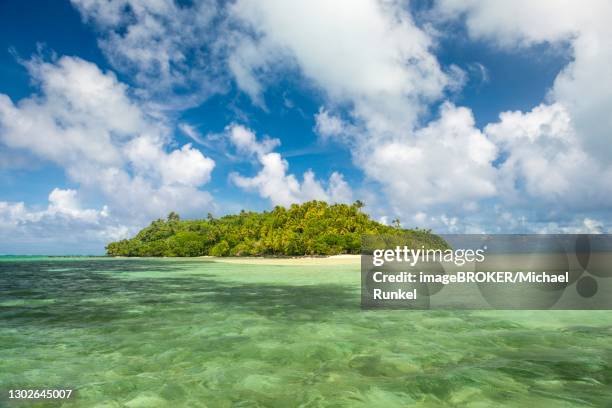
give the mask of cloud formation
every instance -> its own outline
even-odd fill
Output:
[[[129,94],[127,86],[119,82],[112,72],[102,72],[96,65],[75,57],[63,57],[56,61],[48,62],[35,58],[26,64],[32,79],[40,89],[40,94],[34,94],[15,103],[6,95],[0,93],[0,143],[10,149],[26,151],[45,161],[50,161],[64,169],[69,179],[80,185],[82,190],[90,195],[101,196],[111,214],[133,228],[173,210],[191,213],[204,211],[212,204],[210,195],[198,188],[210,180],[215,163],[189,144],[168,151],[171,138],[168,126],[162,121],[149,115]],[[63,211],[53,213],[82,220],[84,213],[76,210],[73,190],[68,194],[56,189],[51,194],[48,216],[56,203],[65,204],[57,208],[74,208],[76,211]],[[35,222],[37,218],[28,217],[29,222]]]
[[[558,47],[568,44],[572,60],[558,75],[549,94],[549,100],[563,105],[568,112],[587,152],[596,159],[606,164],[612,164],[612,145],[608,142],[612,130],[612,119],[608,113],[612,107],[612,73],[610,67],[612,56],[612,47],[609,40],[612,36],[612,27],[609,23],[612,12],[612,3],[605,0],[594,0],[586,7],[570,0],[546,0],[535,2],[525,0],[492,2],[481,0],[458,1],[454,0],[440,0],[437,4],[437,12],[444,18],[456,18],[463,15],[470,37],[487,40],[506,49],[527,49],[536,44],[548,44]]]
[[[518,201],[522,206],[527,206],[531,203],[540,202],[573,210],[583,210],[609,206],[612,189],[612,168],[601,164],[586,152],[567,109],[560,103],[539,105],[529,112],[502,112],[499,122],[487,125],[484,132],[501,150],[505,158],[499,167],[499,178],[500,194],[506,201]]]
[[[366,175],[378,181],[399,212],[410,213],[454,202],[457,207],[470,210],[477,208],[476,203],[481,199],[494,196],[497,192],[495,184],[496,175],[492,163],[497,154],[497,147],[474,126],[474,119],[469,109],[447,103],[442,105],[438,119],[402,138],[382,143],[376,141],[358,147],[356,153]]]
[[[254,157],[262,168],[254,177],[246,177],[234,172],[230,174],[230,180],[237,186],[243,189],[257,191],[261,197],[269,199],[272,204],[286,206],[311,200],[322,200],[334,203],[341,202],[350,202],[352,198],[352,191],[340,173],[336,172],[332,173],[325,187],[317,180],[313,171],[309,170],[304,173],[302,183],[292,174],[288,174],[289,163],[278,153],[272,150],[281,143],[278,139],[265,139],[258,141],[253,131],[240,125],[230,125],[227,130],[229,139],[238,152],[247,157]]]
[[[229,14],[242,28],[236,46],[230,55],[232,71],[239,85],[255,100],[259,100],[261,91],[267,83],[266,72],[296,69],[324,92],[332,104],[347,105],[353,116],[366,124],[368,130],[380,133],[410,128],[426,107],[425,103],[438,99],[453,80],[443,71],[434,55],[430,51],[433,44],[430,36],[415,25],[410,14],[395,3],[373,1],[313,1],[309,2],[291,1],[265,1],[239,0],[230,7]]]
[[[213,1],[71,0],[85,22],[95,29],[101,51],[129,86],[110,72],[102,72],[96,65],[72,56],[46,62],[37,57],[24,63],[38,91],[17,102],[0,93],[0,168],[24,168],[33,157],[64,169],[69,181],[79,186],[65,195],[61,208],[75,211],[53,210],[59,197],[50,197],[46,210],[16,202],[3,202],[3,219],[25,220],[32,225],[61,217],[88,223],[102,229],[141,224],[174,209],[184,214],[201,214],[213,205],[212,197],[201,188],[212,180],[215,162],[198,148],[255,164],[256,175],[230,174],[232,185],[281,205],[313,199],[346,202],[359,195],[377,215],[403,218],[405,226],[418,225],[444,231],[518,231],[607,230],[612,206],[612,115],[612,98],[610,2],[593,0],[588,7],[564,0],[525,1],[439,0],[417,23],[403,2],[371,0],[349,1]],[[289,158],[278,153],[279,139],[260,138],[249,127],[231,124],[224,133],[178,120],[185,107],[197,106],[210,95],[234,91],[248,95],[253,111],[239,117],[228,117],[220,127],[238,120],[252,128],[263,122],[256,115],[272,115],[266,99],[276,97],[267,91],[286,78],[296,79],[319,108],[310,124],[323,147],[349,149],[359,178],[363,176],[363,185],[350,188],[342,174],[333,171],[327,180],[318,179],[310,169],[301,176],[290,173]],[[477,60],[464,66],[465,71],[438,58],[438,39],[447,34],[448,21],[465,25],[469,38],[503,53],[530,52],[535,44],[569,56],[571,60],[558,74],[546,97],[519,111],[501,112],[497,121],[478,127],[471,109],[454,101],[471,72],[485,86],[496,79]],[[293,109],[300,99],[282,92],[285,109]],[[175,128],[193,141],[179,146],[172,135]]]
[[[557,75],[545,101],[528,112],[501,112],[499,123],[487,125],[485,131],[504,153],[505,160],[500,169],[500,189],[505,200],[525,205],[546,207],[551,204],[568,209],[570,213],[555,215],[561,218],[570,216],[574,213],[612,208],[610,189],[612,182],[612,145],[609,138],[612,133],[612,119],[609,114],[612,107],[612,72],[610,68],[612,49],[609,40],[612,36],[609,18],[612,14],[612,4],[604,0],[594,0],[586,7],[571,1],[510,1],[490,2],[479,0],[460,1],[452,0],[439,0],[436,5],[437,18],[448,19],[463,17],[471,38],[484,40],[509,51],[528,52],[533,45],[546,44],[561,50],[567,47],[573,59]]]
[[[31,209],[22,202],[12,202],[0,201],[0,239],[4,242],[10,242],[14,248],[22,248],[30,254],[55,252],[64,253],[72,251],[76,253],[86,250],[90,250],[94,253],[99,251],[100,243],[125,238],[130,231],[127,226],[112,217],[106,205],[99,210],[83,208],[80,202],[77,191],[69,189],[64,190],[56,188],[49,193],[47,209]],[[73,249],[68,249],[65,245],[74,245]]]
[[[220,11],[215,0],[199,0],[189,4],[179,4],[172,0],[149,1],[137,0],[71,0],[73,5],[78,9],[84,21],[93,24],[100,34],[99,46],[115,69],[131,76],[140,87],[139,92],[149,97],[164,98],[153,101],[167,108],[174,108],[194,106],[210,95],[224,90],[227,82],[218,61],[221,57],[215,53],[223,49],[215,46],[217,38],[213,34],[215,30],[213,23]]]
[[[385,193],[387,206],[378,210],[414,219],[419,225],[428,226],[434,220],[444,225],[481,222],[483,200],[498,200],[488,216],[497,220],[498,212],[512,213],[522,220],[526,204],[542,208],[563,197],[563,205],[572,211],[587,211],[595,205],[609,206],[606,187],[589,188],[586,179],[597,175],[607,182],[612,162],[612,145],[606,141],[612,129],[612,120],[607,113],[612,106],[612,76],[609,71],[612,49],[606,39],[612,35],[606,17],[612,15],[610,2],[595,0],[587,9],[569,1],[526,1],[440,0],[434,3],[428,24],[418,25],[403,3],[372,0],[331,2],[267,1],[241,0],[213,7],[204,1],[181,7],[169,0],[145,6],[134,0],[74,0],[85,19],[94,20],[103,33],[102,46],[113,61],[112,50],[136,58],[143,46],[154,56],[143,60],[138,72],[151,72],[148,62],[180,75],[182,60],[195,50],[215,49],[208,60],[194,59],[194,73],[217,68],[216,74],[226,79],[231,77],[258,107],[266,108],[265,91],[280,76],[298,74],[323,95],[324,104],[315,116],[315,131],[326,141],[333,140],[348,146],[358,169]],[[446,101],[448,96],[461,90],[467,74],[455,65],[442,66],[436,56],[436,37],[446,34],[431,28],[442,22],[463,17],[470,36],[506,49],[524,49],[543,42],[562,50],[568,46],[573,59],[559,74],[545,101],[530,112],[501,112],[499,122],[478,130],[469,107],[460,107]],[[286,186],[285,196],[271,201],[287,203],[302,200],[304,196],[323,197],[323,189],[312,183],[314,176],[307,173],[302,183],[288,173],[288,162],[263,143],[253,139],[250,155],[258,158],[263,168],[254,178],[234,177],[234,183],[271,199],[275,187]],[[476,62],[466,69],[477,69],[482,82],[488,79],[487,68]],[[441,106],[438,118],[428,119],[433,104]],[[189,29],[181,33],[176,28],[196,17]],[[196,140],[197,133],[185,128],[183,132]],[[236,141],[237,150],[249,148]],[[163,41],[157,40],[160,32],[166,33]],[[544,153],[538,158],[530,149]],[[114,46],[105,50],[104,41]],[[201,41],[193,41],[200,31]],[[589,200],[574,199],[587,196]]]

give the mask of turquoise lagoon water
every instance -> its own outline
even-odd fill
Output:
[[[361,311],[359,307],[359,267],[340,266],[258,266],[169,259],[6,258],[0,261],[0,406],[127,407],[440,407],[599,407],[612,405],[612,312],[523,311],[505,312],[399,311]],[[9,389],[46,389],[51,388],[74,388],[75,396],[67,401],[18,402],[7,398]]]

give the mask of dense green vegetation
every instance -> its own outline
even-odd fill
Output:
[[[183,220],[175,213],[170,213],[166,220],[158,219],[142,230],[133,238],[110,243],[106,248],[107,254],[111,256],[199,256],[203,255],[224,256],[288,256],[311,255],[356,254],[360,252],[362,234],[401,234],[413,245],[439,248],[446,247],[446,242],[426,230],[405,230],[400,227],[399,220],[395,220],[394,226],[387,226],[377,222],[361,211],[363,203],[358,201],[351,205],[341,204],[330,205],[321,201],[311,201],[300,205],[296,204],[287,209],[278,205],[273,211],[260,213],[243,211],[236,215],[228,215],[217,219],[210,215],[205,220]]]

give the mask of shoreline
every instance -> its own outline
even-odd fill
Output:
[[[288,266],[292,265],[315,266],[344,265],[360,265],[361,256],[352,254],[342,254],[344,255],[321,256],[309,256],[287,257],[280,258],[270,257],[225,257],[203,256],[191,259],[199,259],[216,262],[224,263],[241,264],[264,265],[284,265]]]
[[[91,255],[18,255],[0,256],[0,260],[4,260],[9,261],[15,259],[35,260],[38,259],[98,259],[102,260],[123,259],[127,260],[136,259],[185,260],[214,262],[234,264],[269,265],[283,265],[290,266],[294,265],[313,266],[350,265],[356,266],[360,265],[360,255],[354,254],[341,254],[343,255],[319,256],[272,257],[242,257],[234,256],[222,257],[208,256],[186,257],[155,257],[123,256]]]

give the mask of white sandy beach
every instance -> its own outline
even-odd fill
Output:
[[[211,260],[217,262],[240,264],[271,265],[310,265],[314,266],[321,265],[360,265],[360,255],[333,255],[335,256],[321,257],[292,257],[282,258],[260,257],[222,257],[204,256],[199,258],[206,260]]]

